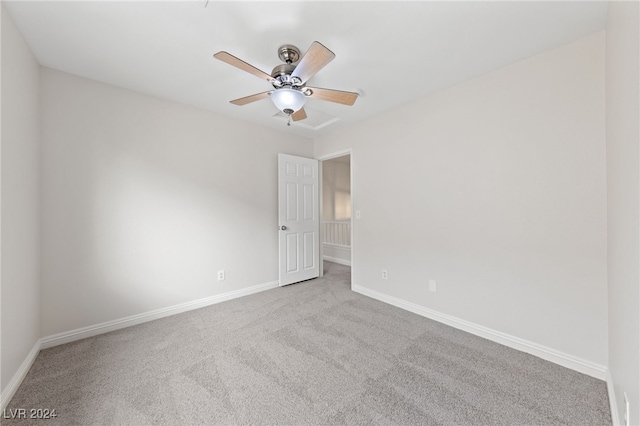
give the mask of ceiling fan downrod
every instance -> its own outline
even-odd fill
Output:
[[[300,50],[295,46],[287,44],[278,47],[278,57],[284,62],[288,64],[296,63],[300,58]]]

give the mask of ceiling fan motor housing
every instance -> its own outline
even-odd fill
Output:
[[[273,87],[277,89],[283,87],[293,87],[297,88],[302,87],[302,82],[298,78],[291,75],[295,69],[295,66],[291,64],[280,64],[275,67],[272,71],[271,75],[275,81],[272,81]]]
[[[277,78],[281,76],[287,75],[291,75],[291,73],[295,70],[295,66],[292,64],[280,64],[275,67],[272,71],[271,75],[273,78]]]

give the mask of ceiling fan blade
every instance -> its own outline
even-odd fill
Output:
[[[308,97],[342,104],[350,106],[354,104],[359,95],[358,93],[343,91],[328,89],[308,87],[306,88],[309,89],[313,92]]]
[[[291,117],[293,121],[299,121],[307,118],[306,112],[305,112],[304,108],[302,108],[292,114]]]
[[[292,77],[297,77],[304,83],[335,58],[335,54],[320,43],[315,40],[298,64],[292,74]]]
[[[267,81],[270,82],[274,79],[272,76],[245,62],[242,60],[224,51],[213,54],[214,58],[215,58],[233,66]]]
[[[264,99],[270,96],[271,91],[267,91],[265,92],[264,92],[248,96],[230,101],[230,103],[240,106],[248,104],[259,100]]]

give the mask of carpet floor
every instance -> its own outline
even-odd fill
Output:
[[[350,291],[349,267],[325,262],[326,277],[268,291],[41,351],[4,414],[17,409],[56,409],[55,420],[2,419],[2,425],[179,425],[212,424],[235,425],[371,425],[611,425],[607,390],[604,382],[394,307]]]

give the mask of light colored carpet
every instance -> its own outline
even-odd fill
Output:
[[[4,420],[2,425],[37,425],[150,424],[175,425],[208,424],[304,425],[327,424],[506,425],[611,425],[606,383],[349,291],[349,268],[328,262],[326,277],[265,292],[42,351],[7,409],[40,408],[56,409],[58,416],[55,420]]]

